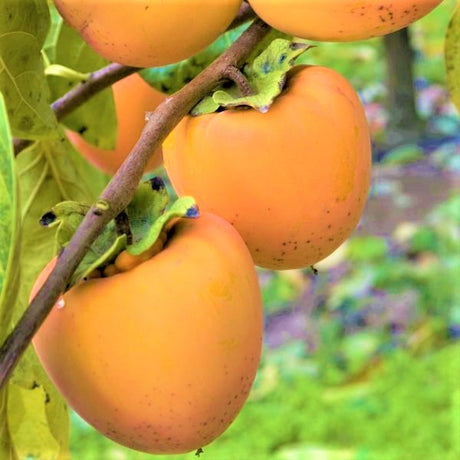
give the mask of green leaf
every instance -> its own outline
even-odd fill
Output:
[[[41,141],[24,150],[17,158],[21,195],[23,222],[23,252],[28,263],[24,265],[23,279],[25,302],[27,304],[29,292],[33,282],[38,274],[44,266],[55,254],[54,232],[40,226],[40,220],[44,213],[50,209],[57,203],[64,201],[76,201],[86,203],[93,203],[108,181],[108,177],[97,170],[75,151],[63,135],[59,141]]]
[[[147,83],[164,93],[172,94],[180,89],[194,78],[231,45],[241,34],[248,26],[244,25],[225,33],[212,43],[209,47],[190,58],[177,63],[162,67],[143,69],[140,73]]]
[[[46,0],[3,0],[0,12],[0,91],[4,95],[11,127],[14,136],[26,139],[39,139],[54,134],[57,124],[54,114],[49,105],[50,100],[48,88],[44,73],[41,51],[49,26],[50,19]]]
[[[36,460],[46,460],[50,459],[63,460],[69,458],[68,450],[70,425],[67,407],[59,393],[49,380],[41,366],[32,347],[29,347],[17,367],[8,387],[8,424],[16,454],[19,459],[32,458]]]
[[[29,303],[29,297],[32,286],[41,269],[54,256],[54,244],[53,233],[42,228],[39,223],[40,216],[55,203],[67,199],[76,199],[89,202],[94,201],[107,181],[107,177],[91,166],[63,138],[59,140],[39,141],[23,151],[16,159],[20,196],[22,226],[21,249],[20,255],[21,283],[17,298],[10,306],[14,322],[18,320]],[[33,459],[67,459],[69,422],[65,404],[44,373],[31,347],[30,347],[14,372],[5,397],[9,411],[6,418],[1,417],[0,430],[4,432],[3,422],[7,421],[9,434],[15,445],[10,447],[12,458],[28,458],[22,454],[30,449],[37,454]]]
[[[157,176],[148,181],[140,184],[133,198],[127,208],[127,212],[133,237],[133,244],[139,243],[149,231],[152,225],[164,212],[169,202],[169,195],[166,187],[162,179]]]
[[[0,243],[0,343],[5,338],[11,321],[12,306],[19,286],[19,271],[20,263],[18,263],[19,233],[20,229],[18,193],[11,133],[6,115],[6,109],[2,95],[0,93]]]
[[[6,114],[6,109],[3,97],[0,92],[0,243],[0,344],[4,341],[10,328],[11,318],[15,298],[19,288],[19,277],[20,271],[18,238],[20,229],[18,220],[19,212],[18,194],[11,134]],[[7,389],[0,390],[0,458],[11,459],[17,458],[14,454],[9,428],[6,422],[7,416]]]
[[[449,91],[458,111],[460,111],[460,7],[457,7],[452,18],[447,31],[445,45],[445,58],[447,74],[447,80]]]
[[[87,276],[95,269],[109,264],[127,246],[127,239],[126,235],[118,235],[113,220],[103,230],[96,239],[74,273],[69,283],[69,288]],[[57,253],[68,244],[90,208],[90,205],[73,201],[64,201],[55,205],[41,217],[40,221],[41,225],[48,228],[52,228],[56,227],[56,246],[55,253]]]
[[[58,99],[79,83],[79,80],[74,78],[75,73],[85,74],[99,69],[107,65],[108,61],[97,54],[85,43],[77,32],[65,24],[60,24],[53,50],[51,64],[61,66],[75,71],[69,79],[61,76],[49,75],[48,79],[51,88],[53,101]],[[62,120],[66,127],[81,134],[86,141],[100,148],[110,150],[115,147],[117,122],[112,89],[108,88],[95,95]]]
[[[64,201],[56,205],[49,211],[42,216],[40,220],[41,225],[52,228],[57,226],[56,237],[56,254],[67,245],[86,214],[90,208],[90,204],[83,204],[72,201]]]
[[[172,220],[176,218],[195,218],[199,216],[198,208],[197,208],[195,200],[191,197],[185,196],[177,199],[170,208],[155,220],[153,214],[151,217],[151,222],[152,224],[147,234],[139,241],[131,246],[128,246],[127,250],[130,254],[137,255],[149,249],[156,241],[164,227]]]
[[[281,38],[277,38],[258,56],[244,66],[243,73],[251,86],[254,94],[248,96],[242,95],[240,90],[235,84],[228,90],[219,89],[212,95],[205,98],[192,109],[192,115],[202,115],[208,113],[215,112],[219,107],[228,108],[244,106],[253,108],[263,113],[267,112],[274,100],[283,90],[287,72],[295,65],[295,59],[310,48],[306,41],[293,41]]]

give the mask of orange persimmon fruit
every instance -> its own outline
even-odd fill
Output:
[[[389,34],[405,27],[423,17],[443,1],[441,0],[327,0],[249,0],[250,5],[262,19],[273,27],[283,32],[302,38],[320,41],[334,41],[341,42],[365,39]]]
[[[101,433],[125,446],[150,453],[180,453],[197,449],[210,443],[226,429],[239,413],[249,393],[259,362],[262,340],[262,307],[258,281],[251,257],[242,239],[232,226],[218,216],[205,213],[196,219],[180,219],[173,226],[163,249],[153,257],[124,272],[81,282],[62,295],[34,337],[33,344],[41,362],[54,383],[74,410]],[[55,263],[54,259],[40,275],[33,289],[32,298],[43,283]]]
[[[209,45],[223,33],[237,14],[243,0],[214,0],[210,1],[194,0],[132,0],[128,2],[112,0],[54,0],[58,10],[67,23],[78,31],[84,40],[98,53],[109,60],[136,67],[149,67],[162,66],[183,60],[195,54]]]
[[[246,242],[257,265],[272,269],[293,269],[314,264],[334,251],[354,230],[362,214],[370,184],[371,150],[369,130],[363,107],[355,91],[345,78],[329,68],[310,66],[298,66],[290,71],[283,91],[266,113],[250,109],[232,109],[205,115],[184,118],[170,134],[163,144],[165,168],[178,195],[193,195],[201,210],[218,214],[234,225]]]

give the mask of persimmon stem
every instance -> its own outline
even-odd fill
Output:
[[[98,201],[108,204],[103,210],[100,206],[96,214],[94,204],[88,212],[69,243],[59,255],[55,267],[30,304],[17,324],[0,349],[0,388],[5,385],[11,373],[36,332],[51,310],[58,298],[64,292],[73,273],[105,225],[125,209],[133,197],[147,163],[151,155],[161,144],[168,134],[193,107],[198,102],[215,88],[222,80],[229,66],[240,67],[260,40],[269,32],[270,27],[258,18],[252,25],[218,58],[189,83],[172,96],[167,98],[151,113],[138,141],[126,159],[102,193]]]
[[[224,77],[233,81],[237,85],[241,92],[243,96],[250,96],[254,94],[254,91],[245,75],[235,66],[228,66],[225,70]]]

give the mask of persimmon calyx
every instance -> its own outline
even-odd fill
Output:
[[[215,112],[220,109],[226,109],[238,107],[249,107],[264,113],[268,111],[275,98],[282,92],[286,79],[286,75],[290,69],[295,66],[295,59],[312,47],[304,40],[294,40],[282,38],[276,38],[259,54],[243,66],[241,71],[247,81],[248,86],[253,90],[246,95],[242,87],[236,83],[229,88],[224,85],[220,87],[211,95],[203,99],[192,109],[191,114],[196,116]]]
[[[162,250],[166,240],[167,229],[176,218],[194,218],[200,215],[194,199],[187,196],[179,198],[166,210],[169,203],[168,192],[162,179],[156,177],[148,181],[140,184],[131,202],[123,213],[123,224],[124,230],[120,231],[120,222],[115,219],[108,224],[95,241],[71,278],[68,288],[83,280],[100,276],[110,276],[119,272],[128,270],[152,257]],[[41,225],[50,228],[56,227],[56,254],[67,245],[86,214],[92,208],[89,204],[65,201],[54,206],[51,210],[44,214],[40,220]]]

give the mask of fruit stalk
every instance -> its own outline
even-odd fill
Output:
[[[59,297],[64,292],[73,273],[93,242],[106,224],[125,209],[133,196],[151,152],[159,146],[168,134],[191,109],[197,102],[213,90],[222,79],[229,66],[241,66],[254,48],[271,28],[258,18],[235,42],[232,46],[192,81],[175,94],[159,105],[155,111],[148,114],[146,125],[136,145],[99,198],[108,204],[107,209],[102,212],[93,205],[87,214],[70,242],[60,254],[54,269],[0,349],[0,389],[4,385],[34,335]]]

